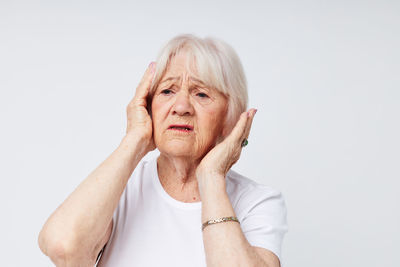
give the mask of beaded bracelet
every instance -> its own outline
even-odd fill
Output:
[[[240,224],[239,220],[235,217],[231,216],[232,217],[224,217],[217,219],[210,220],[205,222],[205,223],[202,224],[202,232],[206,226],[207,228],[207,226],[212,224],[224,222],[229,221],[235,221],[239,223]]]

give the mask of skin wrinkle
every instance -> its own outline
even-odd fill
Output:
[[[164,78],[160,83],[159,86],[163,86],[164,84],[168,84],[179,83],[180,81],[180,77],[166,77],[168,78]],[[192,76],[188,76],[189,81],[190,81],[195,84],[196,84],[206,90],[209,91],[206,84],[199,79]]]
[[[195,199],[201,199],[195,174],[196,169],[202,157],[210,151],[222,135],[228,100],[223,94],[214,89],[206,88],[193,81],[197,73],[186,69],[186,53],[180,53],[174,57],[154,93],[152,101],[152,113],[155,144],[161,153],[158,162],[158,170],[160,181],[167,193],[179,200],[191,202]],[[167,129],[172,124],[187,124],[193,126],[193,131],[189,133],[181,133]],[[204,93],[209,97],[200,97],[198,93]],[[171,90],[167,94],[165,89]],[[165,79],[170,79],[166,83]]]
[[[192,196],[196,194],[202,198],[201,222],[205,222],[210,219],[225,216],[237,216],[226,191],[225,177],[227,169],[239,158],[241,149],[240,144],[249,130],[256,110],[243,112],[229,136],[221,143],[215,146],[221,136],[224,136],[224,120],[228,105],[228,99],[215,89],[210,90],[210,94],[216,97],[205,104],[203,97],[199,98],[189,78],[188,69],[185,64],[185,54],[177,54],[171,63],[169,71],[164,77],[182,77],[166,91],[156,90],[153,100],[153,130],[155,144],[161,153],[157,161],[160,181],[165,187],[165,191],[175,199],[185,202],[192,202]],[[210,226],[203,233],[203,241],[206,257],[207,266],[220,266],[224,265],[239,266],[280,266],[276,264],[267,265],[266,261],[274,260],[272,253],[265,249],[252,247],[247,240],[238,224],[228,223]],[[179,132],[175,130],[167,131],[169,124],[182,123],[183,120],[194,127],[192,132]]]
[[[159,173],[163,173],[162,177],[163,176],[171,177],[175,176],[177,181],[181,184],[179,190],[180,188],[181,193],[185,193],[185,190],[189,190],[195,188],[197,184],[197,180],[195,185],[192,181],[188,182],[188,177],[192,175],[194,175],[195,170],[191,169],[187,169],[183,172],[182,173],[181,168],[173,169],[171,170],[171,174],[170,172],[166,173],[164,171],[166,170],[160,170],[159,166],[161,165],[165,165],[162,158],[161,158],[159,163],[158,166]],[[171,180],[167,180],[161,179],[161,182],[164,188],[169,188],[174,185],[173,184]],[[179,161],[178,161],[174,163],[171,163],[173,167],[179,164]],[[182,166],[183,169],[186,166]],[[190,174],[191,175],[186,175],[186,174]]]

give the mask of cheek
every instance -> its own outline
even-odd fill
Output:
[[[166,116],[163,114],[167,114],[168,110],[168,105],[159,101],[153,101],[152,104],[151,113],[152,111],[152,119],[158,121],[162,121],[164,116]]]
[[[222,136],[226,121],[226,117],[228,110],[227,105],[224,105],[226,106],[220,108],[214,112],[213,122],[215,126],[215,131],[218,137]]]
[[[164,121],[163,116],[163,106],[158,103],[154,101],[153,100],[152,107],[152,113],[151,117],[152,117],[153,128],[153,132],[155,140],[155,141],[158,140],[162,132],[162,122]]]
[[[202,120],[203,118],[202,123],[203,127],[201,127],[203,131],[203,136],[211,137],[213,138],[217,137],[222,134],[222,130],[225,120],[224,112],[223,112],[219,109],[212,109],[205,112],[203,113]]]
[[[218,128],[224,124],[226,115],[228,110],[227,111],[227,106],[224,102],[224,104],[216,105],[216,106],[212,108],[207,112],[211,122],[212,122],[216,129],[217,128]]]

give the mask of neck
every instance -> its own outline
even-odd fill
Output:
[[[197,179],[195,175],[195,172],[199,162],[195,160],[190,160],[186,157],[172,157],[161,153],[157,160],[157,166],[159,178],[162,185],[167,193],[176,199],[185,202],[196,202],[200,200],[200,196],[198,186]]]

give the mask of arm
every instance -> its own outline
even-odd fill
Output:
[[[135,96],[129,104],[127,108],[128,126],[126,135],[116,150],[89,175],[68,197],[56,210],[45,223],[39,235],[38,242],[41,249],[57,266],[94,266],[98,254],[110,237],[112,226],[112,216],[131,174],[142,157],[153,148],[151,120],[146,108],[146,99],[154,71],[149,67],[137,89]]]
[[[85,266],[94,265],[98,253],[108,240],[109,234],[106,241],[103,238],[110,227],[113,213],[131,174],[142,156],[137,141],[124,138],[119,147],[84,180],[55,211],[46,222],[39,236],[39,245],[44,254],[48,255],[57,266],[80,266],[83,262]],[[104,244],[99,244],[102,239]]]
[[[261,267],[280,267],[279,259],[271,252],[263,248],[255,247],[251,246],[244,235],[238,222],[225,222],[207,226],[203,232],[203,239],[207,264],[208,267],[219,266],[238,266]],[[212,219],[230,216],[236,216],[232,205],[226,192],[224,176],[219,177],[210,175],[207,183],[204,179],[201,189],[202,193],[201,197],[202,201],[202,222]]]
[[[212,219],[231,216],[236,216],[226,190],[225,175],[231,167],[240,157],[242,140],[248,137],[253,118],[255,114],[256,110],[243,113],[235,127],[229,136],[222,142],[215,147],[203,158],[196,171],[196,175],[198,182],[202,203],[202,223]],[[207,226],[203,232],[203,239],[207,263],[207,267],[222,266],[280,267],[279,259],[271,251],[261,248],[251,246],[244,235],[238,222],[225,222]]]

